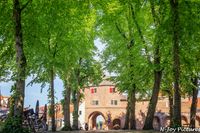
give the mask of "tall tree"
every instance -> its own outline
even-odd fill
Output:
[[[198,90],[198,78],[196,77],[191,79],[192,81],[192,102],[190,110],[190,126],[191,128],[195,128],[196,115],[197,105]]]
[[[126,127],[124,128],[136,129],[135,112],[135,105],[136,99],[135,94],[139,92],[144,88],[143,84],[145,81],[144,79],[141,83],[136,81],[140,80],[140,82],[143,78],[143,74],[141,70],[145,68],[147,62],[146,58],[148,46],[144,47],[144,46],[145,41],[137,20],[137,15],[140,14],[139,7],[140,9],[141,4],[140,2],[130,1],[109,1],[106,7],[103,11],[102,19],[99,28],[103,30],[100,36],[101,39],[106,42],[107,45],[103,55],[106,68],[111,72],[115,72],[117,76],[114,78],[114,82],[116,82],[119,89],[123,92],[128,92],[128,103],[127,108]],[[139,39],[138,36],[138,31],[140,31],[139,34]],[[141,86],[141,90],[140,89]]]
[[[156,37],[154,44],[155,42],[154,59],[154,63],[155,67],[154,72],[154,82],[152,95],[149,104],[147,114],[145,121],[145,123],[143,129],[153,129],[153,125],[154,115],[156,108],[156,107],[158,100],[158,96],[160,88],[162,75],[162,68],[160,67],[161,63],[161,59],[160,46],[161,45],[160,37]],[[156,13],[155,9],[155,5],[154,0],[150,0],[151,11],[154,22],[155,28],[158,28],[160,25],[160,21]],[[157,36],[159,34],[158,32]]]
[[[79,113],[78,115],[79,108],[79,104],[82,98],[81,95],[82,97],[81,89],[83,89],[91,84],[98,85],[96,84],[100,83],[102,77],[101,64],[93,59],[93,57],[89,56],[84,58],[79,58],[78,63],[77,61],[77,65],[75,68],[74,73],[74,77],[71,79],[75,82],[73,82],[72,99],[73,104],[74,108],[73,117],[73,124],[72,128],[75,130],[78,130],[78,121]]]
[[[195,1],[184,1],[179,3],[180,23],[180,24],[183,28],[180,32],[180,38],[181,42],[180,53],[181,64],[183,64],[181,68],[181,83],[182,93],[185,95],[191,96],[192,97],[192,101],[190,111],[190,127],[194,128],[195,126],[196,113],[197,105],[198,85],[199,73],[199,59],[198,55],[200,51],[199,50],[199,38],[200,40],[199,33],[199,26],[200,22],[198,18],[199,7],[200,3]]]
[[[173,69],[174,87],[174,102],[173,115],[174,121],[173,119],[174,125],[174,126],[179,127],[181,126],[181,103],[180,86],[179,84],[180,80],[180,52],[179,54],[180,48],[179,49],[180,41],[180,37],[179,33],[180,29],[179,18],[179,1],[177,0],[170,0],[171,9],[172,15],[172,21],[173,37],[172,42],[173,47],[172,51],[173,55]]]
[[[129,125],[130,121],[129,123],[130,112],[129,114],[130,108],[129,110],[130,106],[129,108],[130,104],[129,103],[127,103],[126,112],[125,118],[125,122],[124,129],[127,130],[129,129]],[[127,102],[128,102],[129,102],[128,98],[127,97]]]
[[[64,126],[62,130],[66,131],[71,130],[70,117],[70,103],[71,99],[70,101],[71,95],[71,87],[69,81],[68,77],[67,79],[66,77],[64,84],[64,93],[63,91],[64,95],[63,106],[64,111],[63,109],[64,119]]]
[[[24,51],[23,40],[23,36],[22,23],[21,18],[23,10],[24,10],[30,1],[29,1],[24,5],[21,4],[19,0],[13,0],[13,17],[15,36],[15,41],[16,59],[17,71],[16,88],[16,92],[18,96],[16,98],[15,96],[14,114],[15,117],[19,117],[22,123],[23,112],[24,102],[25,85],[26,71],[27,62],[26,61],[26,57]]]

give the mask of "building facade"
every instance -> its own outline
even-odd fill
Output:
[[[89,130],[95,130],[102,129],[106,130],[113,129],[122,129],[124,128],[126,112],[127,102],[127,96],[119,92],[113,83],[109,81],[105,80],[97,86],[93,86],[87,87],[82,90],[84,97],[81,102],[79,106],[79,128],[85,129],[84,128],[86,122],[89,126]],[[158,101],[154,118],[154,129],[160,129],[160,127],[165,127],[169,125],[169,102],[168,98],[164,97],[165,96],[160,95]],[[135,110],[136,120],[136,129],[142,129],[144,124],[148,107],[149,101],[142,100],[144,101],[137,101]],[[189,123],[191,100],[190,98],[182,98],[181,100],[182,122],[183,126],[188,126]],[[64,125],[63,121],[62,106],[59,104],[56,113],[56,119],[58,127],[62,127]],[[198,98],[197,110],[196,123],[196,127],[200,127],[200,98]],[[71,126],[72,124],[72,117],[73,107],[74,106],[70,105],[71,119]],[[99,116],[101,116],[101,120],[99,122]]]
[[[98,128],[97,125],[97,118],[98,116],[102,116],[104,120],[102,121],[102,125],[101,129],[112,129],[115,124],[118,124],[119,127],[122,128],[124,127],[125,119],[126,108],[127,104],[126,100],[127,98],[126,96],[119,93],[119,92],[113,83],[106,80],[103,81],[103,82],[98,85],[100,86],[93,86],[86,88],[85,87],[84,93],[85,97],[84,102],[85,100],[85,121],[88,123],[89,127],[90,130],[94,130]]]
[[[0,116],[1,116],[8,113],[9,109],[8,110],[8,106],[9,102],[8,104],[9,100],[9,97],[8,96],[4,96],[0,95]]]

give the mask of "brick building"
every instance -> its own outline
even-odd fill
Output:
[[[101,129],[113,129],[115,125],[119,126],[119,128],[123,129],[125,122],[125,118],[127,102],[127,96],[124,94],[119,93],[119,92],[113,83],[109,81],[105,80],[98,85],[100,86],[91,86],[86,88],[82,90],[82,93],[84,93],[84,99],[81,101],[79,109],[79,127],[84,127],[85,123],[88,123],[89,127],[90,130],[94,130],[99,129],[99,126],[97,122],[98,117],[101,116],[103,120],[101,124]],[[165,97],[161,95],[159,97],[155,115],[154,120],[154,128],[157,129],[167,126],[169,123],[169,103],[168,98]],[[149,102],[144,100],[142,101],[137,101],[136,104],[136,123],[137,129],[142,129],[145,119]],[[187,126],[189,123],[189,117],[190,113],[191,99],[189,98],[182,98],[182,105],[181,103],[182,109],[182,122],[183,126]],[[62,106],[58,104],[59,108],[57,112],[56,111],[57,119],[57,125],[61,127],[63,126],[63,123]],[[200,98],[198,98],[197,110],[196,123],[196,127],[200,127]],[[72,104],[70,108],[71,114],[71,121],[72,119],[72,115],[73,109]]]
[[[126,95],[120,94],[115,86],[112,82],[105,80],[103,82],[98,85],[100,86],[93,86],[86,88],[85,87],[84,93],[85,97],[84,102],[85,100],[85,120],[88,124],[89,125],[89,129],[95,129],[97,124],[96,121],[97,118],[100,114],[104,119],[103,123],[101,128],[110,129],[112,128],[114,124],[117,124],[121,127],[119,128],[123,128],[125,121],[125,116],[127,103],[126,100],[127,99]]]
[[[2,96],[0,93],[0,116],[1,116],[8,113],[9,109],[8,110],[8,105],[9,97],[7,96]]]

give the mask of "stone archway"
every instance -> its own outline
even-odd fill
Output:
[[[164,120],[163,126],[165,127],[169,127],[170,125],[170,116],[166,116],[165,115]]]
[[[97,122],[96,124],[97,118],[98,116],[102,116],[104,120],[103,124],[102,122],[101,124],[102,130],[104,128],[105,122],[106,121],[105,117],[103,113],[98,111],[95,111],[91,113],[88,117],[88,125],[90,130],[96,130],[97,128]]]
[[[116,129],[117,130],[121,128],[121,120],[118,118],[117,118],[113,120],[113,129]]]
[[[183,116],[182,114],[181,119],[182,126],[188,126],[188,120],[186,116],[184,114]]]
[[[200,116],[196,116],[195,127],[198,128],[200,127]]]

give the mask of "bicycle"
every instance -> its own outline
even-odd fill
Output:
[[[36,133],[37,132],[44,132],[48,130],[48,125],[47,125],[45,120],[42,118],[44,118],[43,116],[39,118],[38,115],[35,114],[33,110],[34,109],[29,109],[25,111],[24,112],[24,119],[23,123],[24,127],[29,128],[32,132]]]
[[[8,114],[8,110],[0,110],[0,122],[5,122],[6,118],[7,120]]]

